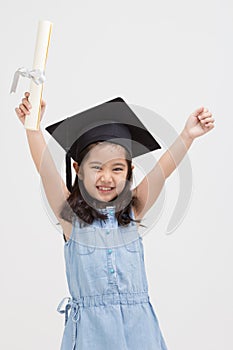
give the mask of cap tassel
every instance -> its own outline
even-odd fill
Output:
[[[66,185],[69,191],[71,192],[72,190],[72,180],[71,163],[71,159],[68,151],[66,154]]]

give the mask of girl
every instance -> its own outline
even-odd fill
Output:
[[[62,228],[65,242],[64,247],[67,279],[71,297],[63,298],[57,309],[61,313],[65,313],[65,326],[60,350],[109,350],[163,350],[167,349],[155,312],[149,300],[147,279],[145,270],[142,237],[137,233],[141,220],[157,199],[166,180],[180,163],[195,138],[205,134],[214,128],[214,120],[211,113],[203,107],[198,108],[189,117],[180,135],[136,188],[131,190],[133,167],[131,158],[161,147],[158,143],[125,105],[120,98],[110,101],[115,103],[101,105],[61,122],[53,124],[46,129],[66,151],[66,185],[63,181],[56,168],[51,155],[47,150],[45,141],[41,130],[37,131],[26,130],[27,137],[32,157],[43,184],[48,201]],[[21,104],[15,110],[20,121],[24,124],[26,114],[30,114],[29,92],[26,92]],[[70,165],[71,157],[76,174],[75,180],[72,185]],[[105,124],[84,128],[102,118]],[[44,113],[46,105],[42,100],[41,107],[41,118]],[[127,124],[127,119],[134,122]],[[66,305],[62,307],[67,298]]]

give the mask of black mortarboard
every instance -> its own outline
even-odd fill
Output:
[[[76,156],[85,148],[92,143],[99,141],[108,141],[124,146],[130,153],[133,158],[157,149],[162,148],[132,110],[125,102],[122,98],[119,97],[108,101],[60,121],[45,128],[66,152],[66,177],[67,187],[71,192],[71,165],[70,156],[74,161],[78,161]]]

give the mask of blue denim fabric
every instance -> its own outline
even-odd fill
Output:
[[[77,218],[73,222],[73,227],[70,239],[64,245],[67,282],[71,296],[63,298],[57,307],[57,311],[65,314],[65,326],[60,350],[163,350],[167,349],[157,318],[148,294],[148,287],[144,261],[144,252],[142,238],[139,234],[136,223],[132,222],[126,227],[119,226],[114,214],[114,207],[109,207],[100,210],[108,214],[108,220],[95,220],[92,225],[82,227]]]

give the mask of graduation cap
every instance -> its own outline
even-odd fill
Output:
[[[55,123],[45,128],[66,152],[66,182],[68,190],[71,192],[72,187],[71,170],[71,158],[78,163],[78,155],[89,145],[98,141],[107,141],[121,145],[127,149],[133,158],[141,155],[161,148],[159,144],[150,133],[132,110],[120,96],[116,98],[108,101]]]

